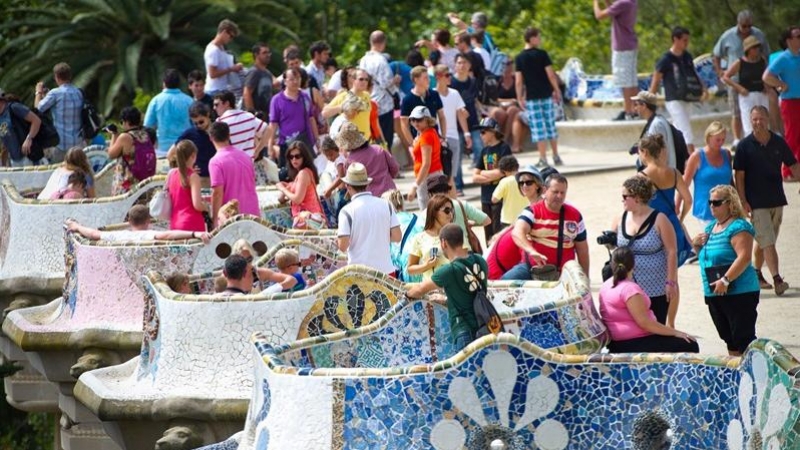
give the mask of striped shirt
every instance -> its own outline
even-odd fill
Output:
[[[518,218],[531,226],[530,236],[535,250],[546,257],[548,264],[557,264],[557,259],[559,212],[553,212],[546,208],[544,199],[524,209]],[[564,237],[561,266],[567,261],[575,259],[575,242],[581,242],[587,240],[585,225],[580,212],[571,205],[564,204]]]
[[[228,124],[230,129],[230,137],[231,145],[239,149],[252,156],[255,146],[256,136],[261,137],[266,129],[266,123],[257,118],[252,114],[243,110],[232,109],[223,113],[217,120]]]
[[[81,127],[81,115],[83,104],[83,96],[78,88],[71,84],[67,83],[49,91],[39,104],[38,109],[43,113],[50,111],[54,126],[59,136],[59,143],[57,147],[61,150],[65,151],[75,146],[83,147],[86,142],[80,135]]]

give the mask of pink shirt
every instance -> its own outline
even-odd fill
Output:
[[[184,187],[181,183],[181,178],[176,168],[169,172],[166,183],[172,205],[170,220],[170,230],[176,230],[193,231],[202,232],[206,231],[205,222],[201,211],[196,210],[192,201],[191,186]],[[192,172],[192,169],[187,169],[187,181]]]
[[[223,186],[223,204],[236,198],[239,202],[239,209],[242,214],[250,214],[260,217],[260,210],[256,192],[254,167],[252,158],[242,151],[232,146],[228,146],[217,150],[209,163],[209,171],[212,188]]]
[[[640,294],[644,300],[651,320],[656,321],[655,314],[649,309],[651,301],[649,297],[638,284],[630,280],[623,280],[613,287],[613,277],[603,283],[599,293],[600,312],[603,320],[609,331],[612,341],[623,341],[648,336],[652,334],[639,326],[627,308],[627,301],[636,294]]]

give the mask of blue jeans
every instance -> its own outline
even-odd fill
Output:
[[[472,342],[473,339],[469,332],[460,332],[453,340],[454,350],[457,352],[465,348],[468,344]]]
[[[530,266],[526,262],[522,262],[517,264],[507,271],[501,278],[501,280],[532,280],[530,272]]]

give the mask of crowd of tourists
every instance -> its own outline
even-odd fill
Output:
[[[157,158],[168,158],[171,167],[165,185],[171,206],[169,232],[151,231],[146,211],[131,210],[131,232],[119,236],[70,223],[69,228],[91,239],[122,239],[136,231],[144,239],[209,238],[207,233],[237,213],[261,215],[255,186],[273,184],[291,210],[294,229],[336,229],[338,247],[351,263],[364,265],[412,284],[407,295],[415,298],[439,287],[446,294],[453,339],[463,348],[481,327],[472,305],[489,280],[557,280],[565,262],[575,260],[586,274],[590,273],[587,227],[578,207],[566,201],[570,181],[557,170],[564,162],[558,152],[557,120],[564,92],[536,27],[523,31],[525,49],[513,59],[498,49],[487,30],[487,15],[475,12],[468,26],[456,13],[447,16],[456,38],[446,24],[410,49],[401,62],[385,54],[388,36],[378,29],[369,35],[368,50],[356,64],[339,67],[326,41],[310,45],[307,65],[295,44],[283,49],[284,72],[277,76],[267,70],[273,50],[262,41],[252,46],[254,65],[247,69],[225,48],[240,35],[236,23],[224,19],[204,51],[205,68],[186,74],[188,94],[181,90],[182,73],[170,68],[163,75],[163,90],[151,100],[144,114],[135,107],[122,108],[118,125],[108,125],[108,157],[116,161],[113,194],[124,193],[155,173]],[[740,354],[754,338],[760,289],[772,289],[781,296],[789,286],[780,274],[776,242],[786,201],[782,181],[800,178],[800,27],[789,27],[779,41],[783,50],[770,56],[768,43],[747,10],[739,14],[737,25],[724,33],[713,50],[715,69],[728,87],[736,154],[723,147],[728,129],[717,121],[707,127],[704,146],[695,150],[690,121],[691,104],[709,97],[688,50],[690,30],[674,27],[670,47],[656,64],[649,90],[637,92],[636,0],[594,1],[595,17],[612,21],[612,70],[625,102],[619,119],[646,119],[641,138],[631,151],[639,157],[639,171],[621,185],[623,209],[599,241],[614,249],[603,269],[605,281],[600,291],[601,313],[610,331],[612,352],[699,350],[693,336],[674,328],[680,301],[678,268],[699,259],[705,297],[712,319],[731,354]],[[71,199],[96,196],[93,172],[81,147],[88,143],[82,113],[87,99],[73,83],[68,63],[54,66],[55,89],[36,84],[34,111],[0,90],[0,138],[11,167],[61,162],[39,198]],[[225,263],[220,293],[253,293],[272,282],[270,293],[304,288],[297,252],[281,253],[276,270],[253,267],[256,251],[244,241]],[[33,144],[48,112],[60,141],[38,156]],[[464,200],[464,159],[470,161],[471,181],[480,186],[480,209]],[[521,166],[517,156],[526,137],[538,147],[538,164]],[[705,227],[701,235],[690,237],[682,223],[689,212]],[[400,193],[395,183],[403,168],[413,169],[412,189]],[[662,82],[672,125],[656,111]],[[15,132],[19,121],[27,122],[27,136]],[[472,227],[483,227],[486,250]],[[185,289],[185,280],[176,277],[175,289]],[[764,261],[772,278],[771,284],[762,273]],[[396,138],[404,152],[392,154]],[[413,201],[420,212],[407,211]]]

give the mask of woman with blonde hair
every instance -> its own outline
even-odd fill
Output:
[[[654,195],[649,202],[650,207],[666,215],[674,229],[677,246],[678,268],[694,255],[688,235],[683,227],[683,219],[688,212],[688,207],[692,202],[692,197],[680,173],[677,169],[667,166],[666,161],[662,156],[666,149],[665,140],[661,134],[645,136],[639,143],[639,154],[641,162],[646,166],[640,173],[651,181],[655,189]]]
[[[726,342],[729,354],[733,356],[741,356],[749,344],[756,339],[755,328],[760,292],[759,280],[751,261],[754,233],[754,228],[747,220],[741,201],[734,187],[729,185],[718,185],[711,189],[708,202],[715,220],[706,226],[704,232],[697,235],[692,242],[698,253],[705,299],[713,322],[721,338]]]
[[[705,146],[692,154],[688,159],[683,177],[684,183],[689,187],[694,181],[694,199],[692,209],[693,216],[705,227],[714,220],[712,213],[708,203],[710,189],[716,185],[730,184],[732,180],[732,165],[733,159],[729,150],[723,148],[727,131],[724,125],[718,121],[713,121],[707,128],[705,132]]]
[[[650,202],[655,192],[655,187],[649,178],[637,175],[624,181],[622,187],[623,214],[615,219],[611,229],[617,232],[617,247],[629,246],[635,256],[635,264],[638,269],[633,275],[633,279],[651,299],[651,308],[659,322],[668,326],[674,328],[679,300],[679,290],[677,272],[677,248],[674,228],[666,216],[650,206]]]
[[[427,207],[425,226],[423,232],[416,235],[413,239],[408,260],[407,270],[410,275],[422,275],[422,280],[429,280],[436,269],[448,263],[447,259],[441,251],[439,233],[443,227],[453,221],[454,213],[453,205],[449,198],[441,194],[437,194],[431,197]]]
[[[179,230],[205,232],[206,228],[203,212],[208,210],[208,205],[203,201],[201,193],[201,183],[199,175],[195,172],[194,168],[197,157],[197,148],[190,140],[181,140],[176,146],[175,154],[176,168],[170,170],[165,185],[172,204],[170,219],[170,229]]]
[[[38,195],[37,199],[49,199],[55,193],[66,189],[69,183],[69,178],[73,173],[78,172],[83,174],[86,180],[86,186],[84,198],[94,198],[96,195],[94,185],[94,173],[86,155],[81,147],[72,147],[66,154],[63,163],[51,175],[45,187]]]

